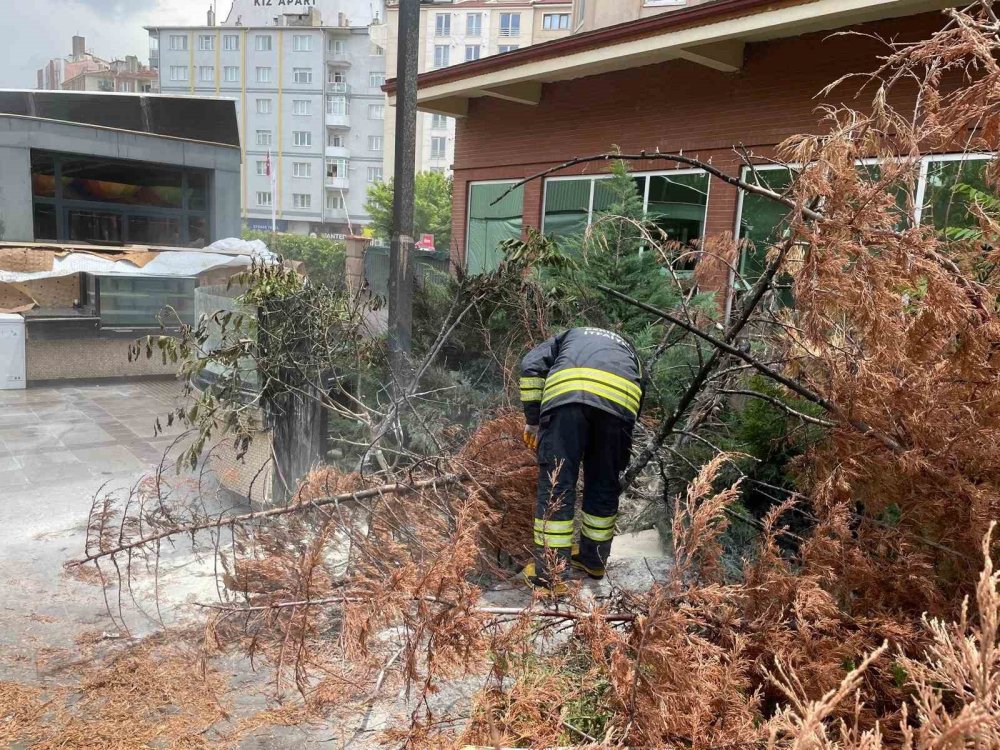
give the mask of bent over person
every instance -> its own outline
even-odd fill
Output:
[[[570,565],[596,579],[603,578],[613,539],[621,489],[619,477],[629,460],[633,427],[640,414],[643,398],[642,369],[634,348],[616,333],[598,328],[573,328],[538,345],[525,356],[521,365],[520,391],[525,417],[524,441],[538,453],[539,475],[534,524],[534,562],[525,568],[524,576],[531,587],[561,594],[565,587],[555,587],[548,567],[554,555],[568,560]],[[584,473],[583,507],[579,548],[573,546],[576,487],[581,466]]]

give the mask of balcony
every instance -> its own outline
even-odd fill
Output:
[[[334,50],[327,48],[325,58],[327,63],[333,65],[340,67],[349,67],[351,62],[347,52]]]
[[[349,95],[351,89],[350,85],[344,82],[336,82],[328,80],[327,88],[327,92],[332,94]]]
[[[326,115],[326,125],[330,127],[339,128],[350,128],[350,117],[348,113],[338,114],[332,113],[328,111]]]
[[[331,176],[327,175],[325,178],[325,184],[326,188],[338,190],[349,190],[349,178],[345,176],[342,177],[338,176]]]
[[[350,158],[350,149],[345,146],[333,146],[327,145],[325,149],[325,156],[328,158],[333,158],[346,159]]]
[[[348,212],[346,208],[335,208],[328,206],[325,209],[323,214],[324,220],[329,221],[345,222],[348,218]]]

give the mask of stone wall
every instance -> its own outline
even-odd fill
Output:
[[[178,366],[173,363],[164,364],[156,354],[150,359],[143,357],[131,364],[128,360],[128,348],[133,339],[127,338],[105,338],[89,336],[74,339],[32,340],[29,335],[26,352],[27,381],[77,379],[114,378],[157,375],[176,375]]]

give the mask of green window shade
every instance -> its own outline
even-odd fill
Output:
[[[746,241],[741,264],[741,274],[746,284],[753,284],[760,276],[765,268],[768,249],[780,240],[787,229],[786,218],[789,212],[789,208],[766,197],[743,193],[739,237]],[[789,186],[792,180],[792,172],[786,169],[757,170],[757,180],[749,170],[744,171],[744,179],[758,184],[780,193]]]
[[[515,183],[511,181],[506,183],[472,184],[469,189],[469,220],[467,234],[467,269],[470,274],[480,274],[495,270],[502,259],[502,252],[499,246],[504,240],[520,238],[523,221],[523,185],[512,191],[494,205],[490,205],[501,196]]]
[[[591,177],[577,180],[558,180],[548,182],[546,186],[544,216],[544,232],[555,238],[571,236],[582,233],[588,225],[591,188]]]
[[[985,172],[989,159],[966,159],[960,160],[929,160],[928,164],[921,217],[921,223],[933,225],[938,231],[950,228],[974,228],[979,224],[969,210],[969,206],[975,202],[972,193],[981,192],[992,196],[995,192],[993,186],[988,183]]]

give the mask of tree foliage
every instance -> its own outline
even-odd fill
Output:
[[[315,283],[330,286],[343,285],[345,277],[346,250],[343,242],[323,238],[283,233],[274,233],[244,229],[241,237],[246,240],[259,240],[264,242],[268,248],[285,259],[301,262],[309,279]]]
[[[450,250],[451,231],[452,180],[439,172],[426,171],[415,174],[414,230],[416,238],[425,233],[434,234],[436,250]],[[392,208],[394,193],[394,182],[390,181],[372,183],[368,188],[365,210],[372,218],[370,227],[375,237],[385,242],[391,240],[392,226]]]

